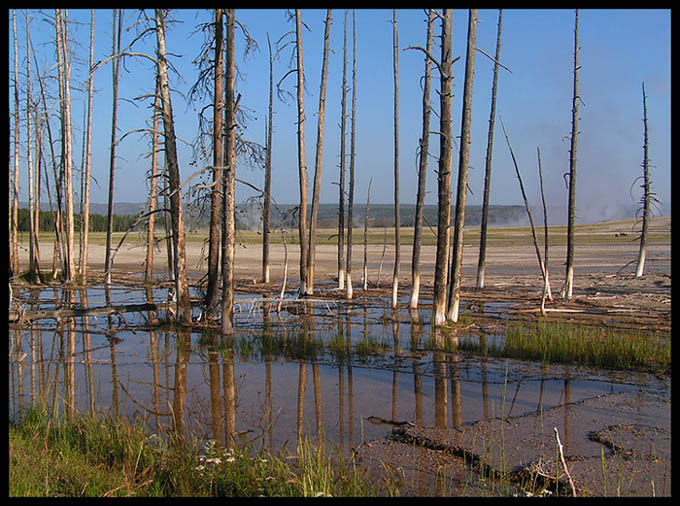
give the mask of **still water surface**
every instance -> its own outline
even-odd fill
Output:
[[[21,327],[9,328],[9,419],[20,419],[25,408],[39,399],[58,412],[108,412],[143,421],[153,430],[174,430],[224,442],[229,438],[244,440],[271,450],[295,451],[298,436],[323,437],[344,452],[367,440],[386,437],[392,426],[384,421],[409,422],[426,426],[453,427],[499,416],[518,416],[606,394],[659,387],[650,376],[631,373],[621,374],[562,366],[543,368],[541,364],[514,360],[500,360],[453,351],[436,351],[426,306],[420,312],[421,324],[412,324],[408,310],[392,313],[387,301],[377,299],[357,300],[352,303],[318,301],[307,303],[307,315],[301,314],[302,304],[284,305],[279,313],[276,302],[266,305],[250,296],[236,296],[235,334],[230,342],[206,330],[178,331],[170,325],[151,325],[168,317],[165,311],[132,312],[119,315],[40,319]],[[167,303],[168,288],[93,287],[86,290],[38,289],[15,289],[14,298],[27,311],[65,307],[98,307],[111,304]],[[502,318],[504,307],[499,304],[484,308],[491,318]],[[570,412],[565,408],[565,425],[579,422],[566,419]]]

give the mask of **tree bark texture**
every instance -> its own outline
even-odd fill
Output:
[[[446,318],[446,303],[449,242],[449,227],[451,211],[451,195],[450,190],[452,159],[452,121],[451,116],[453,83],[452,66],[452,9],[443,9],[443,15],[441,33],[440,90],[440,150],[438,166],[438,211],[437,240],[435,262],[432,323],[436,326],[442,325]]]
[[[308,202],[307,181],[307,169],[305,157],[305,122],[304,99],[304,78],[303,55],[302,26],[302,21],[300,9],[296,9],[295,13],[296,29],[297,80],[298,131],[298,158],[299,180],[300,198],[298,231],[300,247],[300,290],[303,294],[307,283],[308,274],[307,269],[309,250],[307,232],[307,206]]]
[[[158,69],[159,84],[161,93],[162,113],[164,132],[165,159],[167,164],[169,183],[171,216],[173,233],[174,265],[178,320],[182,324],[191,324],[191,309],[189,292],[186,273],[186,258],[184,225],[182,208],[180,179],[175,132],[167,68],[165,34],[165,12],[161,9],[155,9]]]
[[[270,228],[271,190],[272,151],[273,129],[273,57],[271,44],[268,33],[267,38],[269,53],[269,110],[267,129],[267,140],[265,166],[264,200],[263,215],[263,242],[262,265],[262,280],[265,284],[270,282],[270,263],[269,259],[270,241]]]
[[[343,58],[342,79],[341,102],[341,118],[340,129],[341,133],[340,146],[339,187],[338,237],[337,239],[338,273],[338,288],[344,291],[346,274],[345,241],[345,154],[346,147],[345,145],[346,137],[346,103],[347,91],[346,82],[347,60],[347,16],[348,12],[345,8],[343,35]]]
[[[398,65],[398,42],[397,13],[396,9],[393,9],[393,53],[394,75],[394,223],[395,245],[395,255],[392,286],[392,296],[391,305],[393,309],[397,307],[398,301],[398,291],[400,259],[400,221],[399,198],[399,106]]]
[[[643,154],[643,210],[642,227],[640,235],[640,245],[637,262],[635,276],[638,278],[643,276],[647,250],[647,238],[649,221],[651,217],[650,210],[651,197],[650,188],[649,163],[648,152],[648,134],[647,107],[644,82],[642,84],[643,106],[643,119],[644,131]]]
[[[329,53],[330,31],[332,18],[331,9],[328,9],[325,24],[323,57],[319,101],[318,119],[314,181],[309,236],[308,276],[305,291],[308,295],[313,293],[315,264],[315,242],[317,219],[321,185],[323,156],[323,147],[325,108]]]
[[[501,43],[502,21],[502,9],[499,9],[498,18],[496,47],[492,86],[491,108],[489,120],[489,127],[487,141],[487,147],[485,163],[485,174],[483,199],[480,234],[480,243],[477,273],[477,289],[484,289],[485,276],[487,235],[489,203],[490,196],[492,161],[494,133],[499,66]]]
[[[423,97],[423,112],[422,135],[420,141],[420,153],[418,173],[418,184],[416,206],[411,273],[412,274],[411,295],[409,307],[414,310],[418,306],[420,286],[420,258],[424,209],[424,201],[426,189],[427,161],[429,146],[430,113],[431,109],[430,93],[431,89],[431,62],[427,55],[425,61],[425,75]],[[430,8],[428,12],[426,50],[428,54],[432,54],[434,31],[434,11]]]
[[[356,83],[357,79],[356,60],[356,10],[353,10],[353,49],[352,53],[353,57],[352,70],[352,92],[350,148],[349,184],[348,201],[347,234],[346,277],[346,297],[348,300],[353,298],[353,290],[351,278],[352,266],[352,241],[353,219],[354,180],[355,162],[356,118]]]
[[[463,106],[461,125],[461,141],[459,157],[458,180],[453,243],[453,249],[449,281],[450,285],[447,318],[454,323],[458,321],[463,250],[464,225],[466,206],[468,171],[470,149],[472,100],[474,73],[474,65],[476,45],[477,9],[470,9],[469,14]]]
[[[223,175],[223,202],[222,233],[223,237],[222,266],[222,310],[221,329],[223,334],[230,334],[233,330],[234,281],[235,210],[236,144],[235,78],[235,52],[234,43],[235,21],[235,9],[226,9],[226,52],[225,85],[225,122],[226,134],[224,146],[225,150],[225,171]]]
[[[214,25],[215,29],[215,45],[213,119],[213,156],[212,185],[210,200],[209,248],[208,261],[208,274],[205,301],[206,311],[209,316],[216,311],[217,307],[219,289],[218,282],[219,278],[220,238],[220,221],[222,203],[221,192],[222,187],[223,145],[223,66],[223,9],[216,9]]]
[[[578,8],[575,12],[574,45],[573,91],[572,106],[572,123],[570,143],[569,176],[568,205],[567,244],[565,285],[564,283],[563,296],[567,299],[571,299],[573,291],[574,259],[575,194],[576,188],[576,162],[578,134],[578,103],[580,99],[579,92],[579,68],[578,25],[579,25]]]

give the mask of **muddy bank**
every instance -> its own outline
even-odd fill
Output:
[[[373,473],[381,467],[394,472],[415,496],[428,487],[456,495],[526,494],[529,490],[534,496],[546,488],[554,493],[557,485],[560,494],[572,494],[571,483],[559,460],[557,436],[563,446],[563,455],[578,496],[671,496],[670,398],[660,392],[641,389],[599,396],[519,416],[484,420],[451,428],[424,427],[408,424],[394,427],[384,440],[372,441],[358,449],[357,455],[360,463]]]

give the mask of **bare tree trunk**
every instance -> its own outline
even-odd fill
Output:
[[[90,75],[88,81],[88,90],[86,138],[85,170],[82,176],[83,184],[83,189],[81,199],[83,203],[80,210],[82,219],[81,225],[82,229],[80,249],[80,270],[81,282],[84,286],[87,281],[88,247],[89,233],[90,186],[91,163],[92,153],[91,147],[92,137],[92,107],[93,85],[93,76]],[[95,16],[94,9],[91,9],[90,53],[89,68],[92,69],[94,62],[94,44]]]
[[[418,176],[418,183],[412,259],[411,273],[412,275],[410,308],[415,310],[418,306],[420,285],[420,258],[424,209],[424,201],[426,188],[427,161],[429,146],[429,137],[431,104],[430,100],[431,78],[431,63],[428,56],[425,56],[425,76],[423,96],[423,114],[422,135],[419,148],[420,154]],[[426,50],[428,54],[432,53],[434,33],[434,11],[430,8],[428,12]]]
[[[28,170],[29,210],[29,275],[32,282],[40,284],[40,278],[38,243],[36,236],[35,223],[36,208],[34,190],[34,171],[31,148],[31,118],[30,114],[32,101],[31,96],[30,63],[30,49],[31,45],[30,38],[29,15],[27,10],[26,15],[26,41],[27,45],[26,88],[26,107],[27,129],[27,166]],[[57,39],[59,42],[59,35]]]
[[[640,236],[640,245],[637,262],[635,278],[639,278],[643,276],[647,250],[647,244],[648,224],[651,216],[650,211],[651,196],[650,187],[648,148],[648,135],[647,108],[644,82],[642,83],[643,105],[644,141],[643,148],[643,195],[642,199],[643,203],[643,209],[642,228]]]
[[[537,146],[538,171],[539,173],[539,182],[542,202],[544,223],[544,253],[542,269],[544,276],[544,288],[542,298],[542,308],[544,304],[544,300],[546,297],[552,302],[552,297],[549,278],[548,262],[549,252],[549,232],[547,214],[547,207],[545,197],[543,181],[542,167],[540,154],[540,150]]]
[[[19,153],[20,131],[20,119],[19,108],[20,104],[19,93],[18,70],[18,57],[16,31],[16,9],[13,9],[13,28],[14,50],[14,104],[15,108],[14,115],[14,163],[13,184],[12,207],[11,236],[11,263],[12,275],[16,276],[20,274],[18,244],[18,205],[19,183],[20,151]]]
[[[369,219],[370,195],[370,191],[372,182],[372,178],[370,178],[367,192],[367,196],[365,212],[364,225],[364,229],[363,270],[363,289],[365,292],[368,288],[368,280],[367,257],[367,244],[368,246],[367,234]]]
[[[345,8],[344,25],[343,48],[342,92],[341,99],[341,120],[340,127],[341,131],[340,150],[339,200],[337,252],[338,258],[338,288],[343,291],[345,287],[346,267],[345,248],[344,244],[345,230],[345,152],[346,130],[346,100],[347,92],[346,81],[347,59],[347,18],[348,10]]]
[[[74,226],[73,203],[72,166],[72,147],[70,102],[70,61],[68,53],[68,35],[67,30],[68,24],[63,10],[55,10],[56,25],[58,30],[58,61],[62,61],[60,65],[59,80],[61,104],[60,110],[61,114],[62,149],[62,182],[65,220],[64,231],[65,254],[64,259],[64,282],[69,283],[73,282],[75,273],[74,264]]]
[[[158,76],[156,76],[156,83],[153,109],[152,128],[152,143],[151,166],[150,182],[149,203],[149,215],[147,233],[147,248],[145,272],[145,282],[150,284],[153,280],[153,272],[155,237],[155,214],[157,199],[157,191],[159,171],[158,170],[158,137],[160,118],[160,89]]]
[[[263,216],[263,243],[262,266],[262,280],[265,284],[270,282],[270,262],[269,258],[270,242],[270,230],[271,188],[272,150],[273,128],[273,57],[271,45],[268,33],[267,38],[269,53],[269,69],[270,73],[269,80],[269,112],[267,130],[267,144],[265,166],[265,184]]]
[[[470,147],[471,114],[474,71],[474,63],[476,44],[477,9],[470,9],[469,14],[465,78],[463,102],[463,110],[461,124],[461,143],[459,157],[458,182],[453,243],[453,250],[449,280],[450,286],[447,319],[454,322],[458,321],[463,250],[464,224],[466,207],[467,185]]]
[[[222,187],[223,145],[223,101],[224,97],[223,82],[223,14],[222,9],[215,9],[215,58],[214,81],[213,122],[213,167],[210,211],[208,269],[208,281],[205,298],[206,313],[211,317],[217,309],[218,298],[219,262],[221,244],[220,239],[220,220],[222,203],[221,192]]]
[[[437,239],[434,279],[433,308],[432,324],[436,326],[442,325],[445,321],[447,286],[446,282],[448,270],[449,228],[451,209],[451,194],[450,189],[452,162],[452,142],[453,138],[451,120],[453,78],[452,71],[452,9],[443,9],[443,15],[441,33],[440,94],[440,152],[438,166],[438,214]]]
[[[579,81],[579,67],[578,26],[578,8],[575,12],[574,45],[573,93],[572,104],[572,121],[569,169],[568,219],[567,234],[566,275],[562,296],[567,299],[571,299],[573,291],[574,248],[575,204],[576,178],[576,161],[578,134],[578,103],[580,99],[578,87]]]
[[[305,158],[305,122],[304,99],[304,76],[303,57],[302,34],[302,22],[300,9],[296,9],[295,13],[296,27],[297,80],[298,129],[298,158],[299,178],[300,198],[298,232],[299,232],[300,254],[300,293],[303,294],[307,285],[307,280],[308,274],[307,267],[309,251],[307,232],[307,203],[308,199],[307,190],[307,168]]]
[[[221,329],[223,334],[230,334],[233,330],[234,284],[234,250],[235,228],[235,189],[236,155],[236,128],[234,86],[235,88],[235,52],[234,43],[235,21],[235,9],[226,9],[226,53],[225,86],[225,126],[226,130],[224,163],[226,168],[223,177],[223,194],[222,247],[222,310]]]
[[[52,169],[56,191],[56,209],[54,226],[55,228],[55,239],[53,257],[53,269],[52,278],[56,280],[59,276],[59,259],[65,259],[66,255],[63,242],[62,197],[63,187],[62,189],[63,178],[59,174],[57,168],[57,160],[54,149],[55,142],[51,132],[49,117],[47,109],[47,103],[45,91],[43,83],[33,49],[31,48],[34,58],[36,73],[40,88],[43,107],[43,120],[47,128],[48,138],[52,162]],[[48,181],[47,172],[46,168],[45,180]],[[48,184],[48,197],[49,195],[49,182]]]
[[[398,291],[400,259],[400,227],[399,190],[399,98],[398,75],[398,44],[397,13],[396,9],[393,9],[393,53],[394,75],[394,212],[395,256],[392,285],[392,299],[391,304],[393,309],[397,307],[398,301]]]
[[[354,179],[355,157],[356,119],[356,10],[353,10],[353,41],[352,88],[351,136],[350,147],[349,187],[348,198],[347,240],[346,271],[346,299],[351,300],[353,296],[353,290],[351,278],[352,264],[352,241],[353,219]]]
[[[171,212],[173,235],[175,282],[176,287],[178,320],[182,324],[191,324],[191,306],[186,274],[186,259],[184,226],[182,209],[180,179],[170,91],[167,69],[165,34],[165,13],[160,9],[155,9],[159,87],[161,92],[163,122],[164,126],[165,158],[168,170]]]
[[[328,9],[325,23],[324,46],[319,102],[317,136],[315,166],[315,170],[309,236],[308,276],[305,291],[308,294],[312,294],[314,285],[316,230],[322,173],[323,153],[323,143],[325,111],[326,87],[327,83],[330,31],[332,18],[331,9]]]
[[[498,77],[501,45],[502,19],[502,9],[499,9],[496,47],[492,86],[491,110],[490,113],[485,168],[484,190],[480,234],[480,244],[477,274],[477,289],[484,289],[485,270],[488,218],[491,178],[492,158],[495,120]]]
[[[111,256],[112,250],[113,219],[114,189],[115,156],[117,143],[116,139],[117,119],[118,85],[119,63],[119,57],[114,57],[112,64],[112,74],[113,82],[112,86],[113,94],[112,117],[110,156],[109,188],[108,199],[107,222],[106,250],[105,265],[105,283],[110,285],[112,264]],[[120,51],[122,12],[117,9],[113,9],[113,17],[112,54],[117,55]]]

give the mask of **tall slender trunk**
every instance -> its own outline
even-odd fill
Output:
[[[71,110],[70,89],[70,59],[68,47],[68,13],[61,17],[62,31],[62,47],[64,68],[63,77],[64,100],[62,121],[64,125],[63,150],[64,201],[65,209],[65,236],[66,252],[64,281],[69,284],[75,280],[75,267],[74,228],[73,184],[72,165],[73,161],[72,148]]]
[[[453,250],[449,281],[450,285],[447,318],[454,322],[458,321],[463,251],[464,225],[466,207],[467,185],[470,147],[471,114],[474,71],[474,62],[476,43],[477,9],[470,9],[469,14],[463,106],[461,125],[461,141],[459,157],[458,180],[453,243]]]
[[[225,151],[223,182],[222,253],[222,312],[221,327],[223,335],[233,332],[234,280],[234,251],[235,229],[235,189],[236,155],[236,127],[234,86],[235,88],[235,52],[234,43],[235,21],[235,9],[226,9],[226,58],[225,81],[225,120],[226,136],[224,145]]]
[[[296,27],[297,80],[298,129],[298,157],[299,179],[300,202],[299,209],[299,221],[298,226],[300,249],[300,293],[304,293],[307,282],[308,271],[307,266],[309,251],[307,232],[307,203],[308,199],[307,190],[307,168],[305,158],[305,122],[304,99],[304,78],[302,32],[302,22],[300,9],[296,9],[295,13]]]
[[[367,262],[368,228],[369,218],[370,196],[370,192],[372,181],[370,177],[367,192],[367,197],[366,202],[364,222],[363,255],[363,289],[364,291],[368,289],[368,273]]]
[[[352,299],[353,294],[353,290],[351,278],[352,264],[352,239],[353,217],[354,184],[355,154],[356,122],[356,23],[356,10],[353,10],[353,52],[352,75],[352,101],[351,124],[349,181],[347,227],[346,284],[346,299]]]
[[[348,10],[345,9],[344,23],[343,48],[342,91],[341,89],[341,121],[340,125],[341,135],[340,143],[339,192],[338,231],[337,245],[338,267],[338,289],[343,290],[345,286],[346,268],[346,262],[344,245],[345,231],[345,157],[346,125],[346,102],[347,90],[346,81],[347,59],[347,18]]]
[[[27,129],[27,162],[28,174],[29,212],[29,275],[34,283],[40,283],[39,256],[35,225],[36,208],[34,190],[34,171],[31,148],[32,143],[31,130],[31,106],[32,100],[31,95],[30,62],[30,18],[27,10],[26,15],[26,41],[27,45],[26,84],[26,107]],[[59,35],[57,39],[59,42]]]
[[[432,323],[436,326],[443,324],[446,318],[446,303],[449,242],[449,227],[451,211],[451,194],[450,189],[452,162],[452,133],[451,116],[453,83],[452,66],[452,29],[453,17],[451,9],[443,9],[443,15],[441,33],[440,90],[440,152],[438,166],[438,212],[437,241],[435,263]]]
[[[490,113],[485,168],[484,190],[480,234],[480,243],[477,273],[477,289],[484,289],[485,274],[488,219],[491,177],[493,145],[494,133],[499,66],[501,43],[502,21],[502,9],[499,9],[495,58],[492,85],[491,110]]]
[[[431,85],[431,63],[428,56],[425,56],[425,77],[423,95],[423,112],[422,135],[419,148],[420,154],[418,174],[418,184],[416,206],[411,273],[412,280],[411,287],[410,308],[415,310],[418,306],[420,287],[420,258],[424,209],[424,201],[426,189],[427,161],[429,146],[430,113],[431,109],[430,95]],[[428,54],[432,53],[434,34],[433,30],[434,24],[434,11],[430,8],[428,12],[426,50]]]
[[[173,233],[174,263],[175,281],[177,301],[177,314],[180,324],[191,324],[191,306],[186,274],[186,259],[184,226],[182,209],[180,179],[174,124],[167,68],[165,34],[165,13],[160,9],[155,9],[158,69],[158,76],[161,94],[165,149],[165,158],[167,165],[169,180],[170,201]]]
[[[547,213],[547,208],[544,189],[542,168],[540,150],[537,146],[537,154],[540,190],[543,210],[544,226],[544,246],[543,269],[544,277],[543,304],[546,296],[552,302],[552,296],[550,286],[548,265],[549,255],[549,233]]]
[[[643,118],[644,132],[643,155],[643,210],[642,229],[640,235],[640,245],[637,262],[635,278],[643,277],[647,249],[647,237],[649,220],[651,216],[650,211],[651,196],[650,187],[649,165],[648,150],[648,135],[647,108],[644,81],[642,84],[643,106]]]
[[[400,227],[399,190],[399,98],[398,75],[398,44],[397,13],[396,9],[393,9],[393,53],[394,75],[394,223],[395,245],[395,255],[392,286],[392,308],[396,308],[398,303],[398,290],[400,259]]]
[[[149,201],[149,213],[147,233],[147,248],[145,272],[145,282],[150,283],[153,281],[153,272],[155,237],[155,214],[157,199],[158,175],[159,177],[158,164],[158,137],[160,118],[160,92],[158,75],[156,79],[152,121],[152,143],[151,166],[150,182]]]
[[[263,242],[262,265],[262,280],[265,284],[270,282],[270,263],[269,259],[270,241],[271,199],[271,180],[272,158],[273,122],[273,57],[270,39],[267,33],[267,38],[269,53],[269,99],[267,133],[267,144],[265,164],[265,173],[263,219]]]
[[[115,56],[112,62],[112,86],[113,94],[110,157],[109,184],[107,218],[106,252],[105,263],[105,284],[111,284],[112,255],[113,214],[114,198],[114,179],[115,165],[117,118],[118,86],[119,64],[119,57]],[[117,55],[120,51],[122,11],[113,8],[113,19],[112,54]]]
[[[91,146],[92,138],[92,107],[93,85],[93,75],[88,78],[88,90],[86,134],[86,145],[85,164],[84,173],[82,177],[83,181],[82,200],[83,204],[80,209],[82,220],[82,230],[80,250],[80,269],[81,283],[85,286],[87,279],[88,249],[89,227],[90,191],[91,156],[92,154]],[[94,58],[94,44],[95,16],[94,9],[91,9],[90,53],[89,68],[93,68]]]
[[[20,104],[19,93],[18,70],[18,53],[17,48],[18,44],[16,36],[16,9],[13,9],[13,28],[14,50],[14,104],[15,108],[14,115],[14,164],[12,202],[11,241],[11,267],[13,276],[17,276],[19,272],[18,229],[18,205],[19,183],[20,151],[19,153],[20,131],[20,121],[19,108]]]
[[[206,312],[211,315],[217,310],[220,248],[220,221],[222,201],[221,197],[223,164],[223,102],[224,98],[223,83],[223,69],[224,65],[223,54],[223,9],[215,9],[215,51],[213,117],[213,166],[210,211],[208,269],[208,281],[205,298]]]
[[[312,294],[314,285],[316,229],[321,185],[323,156],[323,145],[326,91],[328,68],[329,45],[330,39],[330,30],[332,18],[331,9],[328,9],[325,23],[324,42],[324,50],[323,55],[319,102],[317,135],[315,165],[315,171],[309,233],[309,247],[307,284],[305,290],[306,294]]]
[[[578,8],[575,12],[574,45],[573,91],[572,104],[572,124],[570,144],[569,177],[568,208],[567,241],[566,268],[565,284],[563,290],[563,297],[570,300],[573,292],[574,246],[575,206],[576,176],[576,163],[578,132],[578,103],[580,99],[578,87],[579,83],[579,58],[578,35]]]

